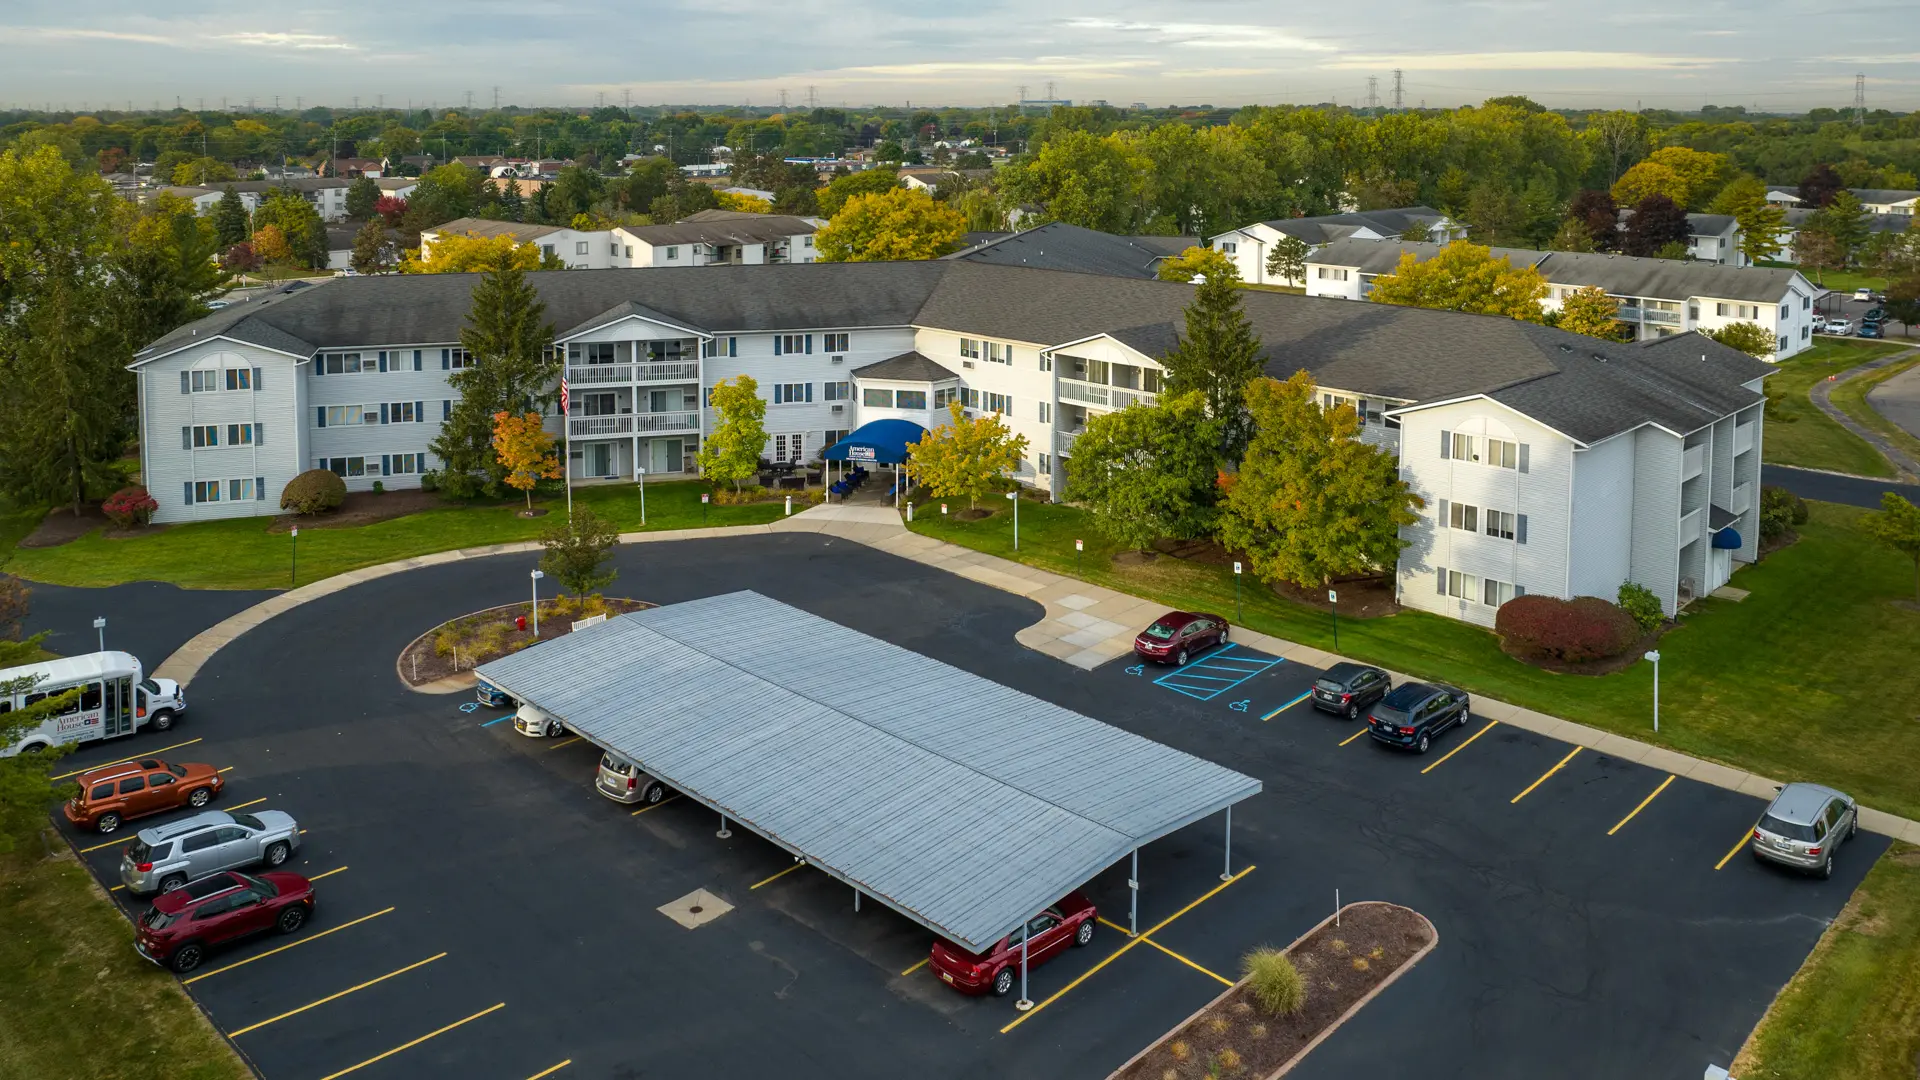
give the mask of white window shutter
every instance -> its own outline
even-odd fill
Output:
[[[1441,498],[1438,502],[1438,522],[1440,527],[1445,528],[1450,525],[1449,508],[1449,500]]]

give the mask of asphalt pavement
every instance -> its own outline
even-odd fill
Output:
[[[1762,484],[1781,486],[1803,498],[1878,509],[1884,493],[1893,491],[1920,505],[1920,485],[1895,483],[1891,481],[1768,464],[1762,466]]]
[[[1235,809],[1231,884],[1222,884],[1222,824],[1216,816],[1156,842],[1141,852],[1141,927],[1174,918],[1141,949],[1112,929],[1034,973],[1039,1010],[1020,1019],[1007,1000],[954,995],[925,969],[926,933],[803,867],[739,827],[724,841],[712,814],[682,799],[637,814],[594,793],[590,743],[528,739],[465,697],[410,693],[393,673],[399,649],[438,621],[523,597],[531,553],[412,570],[328,596],[264,623],[213,657],[191,688],[195,711],[179,728],[81,752],[72,769],[193,739],[169,755],[234,767],[220,803],[289,810],[309,832],[292,869],[318,877],[319,914],[300,935],[253,942],[214,957],[187,987],[270,1080],[354,1073],[361,1078],[747,1076],[1100,1077],[1217,993],[1248,947],[1289,942],[1333,910],[1334,898],[1396,900],[1430,916],[1441,946],[1312,1054],[1300,1077],[1691,1077],[1729,1058],[1886,843],[1867,834],[1843,852],[1832,881],[1808,880],[1757,864],[1736,850],[1762,803],[1584,751],[1482,720],[1446,736],[1426,758],[1381,749],[1298,701],[1315,672],[1283,661],[1204,701],[1126,660],[1084,673],[1013,642],[1042,612],[1035,603],[841,539],[796,533],[621,547],[611,593],[665,603],[747,588],[1263,779],[1266,792]],[[699,929],[684,929],[654,909],[702,887],[735,907]],[[1125,865],[1107,869],[1086,887],[1108,920],[1126,922]],[[145,614],[167,629],[124,628],[130,643],[193,631],[159,592]],[[84,856],[110,882],[116,844]],[[78,596],[46,611],[99,607]]]
[[[1920,366],[1916,366],[1887,380],[1869,392],[1867,399],[1870,406],[1888,420],[1915,437],[1920,439]]]
[[[92,626],[96,617],[105,617],[104,638],[107,648],[134,654],[149,673],[195,634],[275,594],[271,591],[189,590],[158,582],[139,582],[98,589],[77,588],[28,582],[30,593],[26,633],[48,632],[45,648],[64,657],[97,651],[103,636]]]

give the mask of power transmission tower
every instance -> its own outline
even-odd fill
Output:
[[[596,108],[603,108],[605,105],[605,91],[598,91],[596,94]]]
[[[472,108],[473,91],[467,89],[464,93],[466,110],[470,112]]]
[[[1046,99],[1050,101],[1056,100],[1055,82],[1049,79],[1046,84]]]
[[[1367,81],[1368,86],[1365,106],[1370,113],[1377,113],[1379,104],[1378,93],[1378,76],[1368,76]]]
[[[1027,100],[1029,90],[1028,86],[1023,84],[1018,87],[1018,101],[1023,104]]]
[[[784,89],[779,90],[780,104],[780,110],[784,113],[788,107],[788,91]]]
[[[1854,126],[1863,126],[1866,109],[1865,102],[1865,74],[1856,74],[1856,82],[1854,100]]]
[[[274,97],[274,104],[273,108],[276,113],[280,112],[280,95],[276,94]]]
[[[808,107],[810,111],[817,109],[817,94],[816,87],[810,84],[807,88]]]
[[[303,111],[303,96],[296,96],[296,111]],[[178,97],[176,100],[176,107],[178,107]]]
[[[352,105],[355,110],[359,110],[359,103],[360,99],[358,95],[354,95],[352,98]]]
[[[499,89],[498,85],[492,86],[493,108],[497,111],[499,107]]]
[[[1403,70],[1396,68],[1393,72],[1393,108],[1396,113],[1403,110]]]
[[[622,96],[623,98],[623,109],[627,110],[631,110],[631,92],[630,88],[623,88]]]

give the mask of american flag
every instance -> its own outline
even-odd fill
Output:
[[[569,382],[563,374],[560,387],[560,409],[563,416],[569,414],[570,393]]]

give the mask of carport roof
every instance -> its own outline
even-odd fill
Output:
[[[737,592],[630,614],[481,666],[481,678],[557,717],[576,733],[641,764],[675,787],[968,949],[980,951],[1132,850],[1260,792],[1261,782],[752,592]]]

